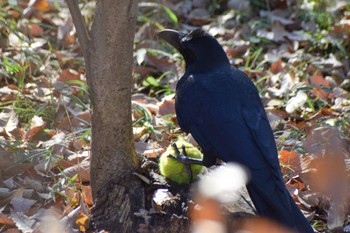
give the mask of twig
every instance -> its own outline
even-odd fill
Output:
[[[77,33],[79,42],[83,53],[84,57],[86,57],[87,50],[90,39],[89,33],[88,31],[82,15],[76,0],[66,0],[67,5],[71,14]]]

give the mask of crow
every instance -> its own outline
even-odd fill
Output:
[[[176,87],[175,108],[178,122],[180,127],[183,131],[191,134],[202,149],[204,156],[202,161],[179,156],[179,160],[210,166],[216,163],[217,157],[225,162],[235,162],[241,164],[249,170],[251,179],[247,185],[248,192],[259,215],[272,219],[300,233],[310,233],[314,231],[295,203],[285,186],[280,169],[275,140],[264,108],[256,88],[253,83],[244,72],[232,67],[224,50],[216,39],[201,29],[197,29],[188,33],[184,33],[168,29],[158,32],[158,37],[166,41],[180,52],[184,59],[186,65],[184,74],[179,80]]]

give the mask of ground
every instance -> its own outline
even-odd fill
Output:
[[[217,38],[223,46],[232,64],[246,73],[254,82],[265,106],[276,139],[281,166],[288,189],[315,229],[321,232],[331,229],[340,229],[349,222],[349,197],[347,189],[349,175],[350,63],[350,5],[348,1],[307,0],[299,1],[286,0],[282,1],[207,1],[203,0],[181,1],[172,0],[159,2],[141,1],[139,5],[138,20],[135,32],[135,40],[132,100],[133,112],[132,116],[136,151],[142,158],[142,169],[139,175],[145,182],[147,202],[145,216],[154,211],[187,218],[187,210],[196,207],[196,186],[178,185],[161,177],[158,166],[159,157],[171,143],[181,136],[196,146],[195,141],[178,128],[174,107],[174,89],[177,81],[184,71],[184,60],[174,49],[156,38],[156,32],[165,28],[186,31],[201,27]],[[47,227],[62,232],[69,229],[89,230],[90,209],[93,204],[89,183],[90,117],[91,111],[83,58],[68,9],[62,1],[37,0],[29,1],[15,1],[0,2],[0,46],[1,50],[0,91],[0,231],[9,232],[30,232]],[[82,1],[80,6],[88,24],[92,21],[94,2]],[[154,196],[161,188],[166,196],[159,199]],[[249,207],[245,206],[242,211],[251,213]],[[142,229],[149,229],[145,222]]]

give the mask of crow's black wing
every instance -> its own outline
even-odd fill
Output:
[[[210,147],[223,161],[231,161],[235,160],[253,167],[269,166],[274,167],[279,166],[274,139],[263,107],[258,94],[254,85],[244,73],[238,70],[229,69],[213,73],[186,75],[180,80],[177,87],[176,110],[179,124],[181,128],[188,132],[192,133],[194,137],[202,147]],[[251,160],[247,154],[257,158]]]
[[[216,156],[226,162],[236,162],[245,166],[250,169],[252,179],[249,185],[254,186],[254,192],[250,192],[254,203],[260,213],[275,211],[280,215],[284,213],[290,213],[290,200],[287,193],[281,176],[274,138],[262,104],[260,98],[254,85],[244,73],[238,70],[226,70],[218,72],[201,75],[197,75],[189,76],[180,82],[178,87],[176,108],[180,126],[184,128],[192,134],[204,151],[210,151],[210,154]],[[260,200],[255,201],[255,197]]]

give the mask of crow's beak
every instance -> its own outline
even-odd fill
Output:
[[[183,48],[183,46],[181,42],[181,38],[182,38],[184,34],[174,30],[166,29],[157,33],[157,36],[167,42],[171,45],[178,50],[182,48]]]

